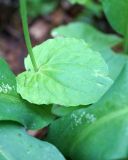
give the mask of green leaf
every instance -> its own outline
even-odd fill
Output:
[[[90,11],[90,16],[91,14],[96,16],[98,17],[101,17],[102,15],[102,9],[103,11],[102,6],[101,4],[96,2],[97,1],[91,0],[89,1],[88,2],[85,6],[85,10],[86,16],[87,18],[87,9],[91,10]],[[85,17],[85,14],[84,15]],[[93,20],[93,19],[92,18],[92,20]]]
[[[56,8],[59,2],[58,0],[27,0],[28,10],[28,14],[33,17],[36,17],[40,15],[45,15],[50,13],[54,11]]]
[[[120,33],[124,35],[127,33],[128,23],[128,0],[100,0],[102,1],[104,10],[107,17],[110,23],[115,30]]]
[[[122,41],[120,38],[112,34],[107,34],[103,33],[96,29],[92,26],[88,24],[80,22],[74,22],[76,23],[71,23],[67,25],[62,26],[54,29],[52,32],[52,36],[55,37],[73,37],[82,39],[86,42],[95,50],[100,51],[109,68],[110,74],[109,74],[112,79],[115,80],[119,74],[123,67],[125,62],[125,56],[117,54],[114,53],[110,48],[119,43]],[[79,31],[78,33],[78,29],[79,27]]]
[[[81,4],[85,4],[90,0],[69,0],[69,2],[74,3],[72,4],[77,3]]]
[[[111,49],[107,48],[103,49],[102,48],[101,54],[102,52],[102,55],[108,66],[110,73],[109,72],[110,78],[112,78],[113,80],[117,80],[116,79],[120,73],[126,62],[127,58],[128,57],[121,54],[115,54]]]
[[[67,25],[64,25],[56,28],[52,30],[52,36],[55,37],[72,37],[76,38],[83,39],[94,49],[98,50],[99,51],[103,51],[101,50],[107,47],[108,48],[112,47],[117,44],[121,42],[123,40],[117,36],[113,34],[107,34],[103,33],[92,26],[86,23],[80,22],[74,22]],[[79,32],[78,30],[79,27]]]
[[[100,159],[106,160],[127,159],[128,157],[128,140],[127,142],[128,136],[128,98],[128,61],[126,65],[115,82],[111,88],[103,97],[99,102],[86,109],[82,109],[75,111],[71,114],[60,119],[55,121],[51,126],[49,131],[48,140],[57,146],[65,155],[70,157],[74,160],[79,160],[79,158],[82,160],[102,160]]]
[[[76,106],[70,107],[72,106],[68,107],[57,105],[53,105],[52,109],[52,113],[60,117],[64,116],[74,111],[75,110],[79,110],[77,109],[88,107],[86,106]]]
[[[98,3],[93,0],[67,0],[72,4],[77,4],[75,3],[82,5],[86,7],[86,12],[88,8],[93,14],[94,14],[98,16],[102,15],[101,14],[102,9],[102,5]]]
[[[0,59],[0,120],[9,120],[16,121],[24,125],[26,128],[31,129],[37,129],[42,128],[46,126],[53,121],[54,117],[51,113],[51,107],[45,106],[44,107],[31,104],[26,101],[25,101],[17,94],[16,89],[16,80],[14,75],[9,68],[7,64],[4,60]]]
[[[63,160],[65,159],[56,148],[52,145],[46,142],[44,142],[28,135],[22,127],[14,123],[1,122],[0,125],[0,160]]]
[[[48,104],[52,103],[67,106],[75,106],[83,104],[85,105],[93,103],[97,101],[106,91],[110,86],[112,82],[108,75],[108,68],[106,64],[101,56],[99,52],[93,51],[83,40],[71,38],[57,38],[49,40],[33,49],[34,54],[38,68],[38,72],[34,72],[29,56],[26,58],[25,64],[27,71],[21,74],[17,78],[17,89],[23,98],[33,103],[40,104]]]

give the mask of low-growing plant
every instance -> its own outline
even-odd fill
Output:
[[[106,15],[111,25],[121,36],[103,33],[92,26],[83,22],[73,22],[67,25],[53,29],[52,34],[53,38],[48,40],[43,43],[32,48],[28,30],[26,0],[20,0],[20,7],[25,39],[28,51],[28,55],[25,59],[25,71],[16,77],[9,68],[6,62],[1,57],[0,62],[0,107],[0,160],[62,160],[66,159],[79,160],[107,160],[128,159],[128,125],[128,64],[127,59],[128,49],[128,0],[123,0],[119,1],[115,0],[101,0]],[[45,127],[49,125],[47,137],[40,140],[32,137],[27,134],[26,130],[37,130]],[[121,54],[116,54],[114,50],[116,49],[119,43],[122,47]]]

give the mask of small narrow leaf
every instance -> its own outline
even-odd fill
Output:
[[[58,1],[60,0],[27,0],[27,6],[28,14],[33,18],[34,18],[40,15],[45,15],[49,14],[55,10],[58,4]]]
[[[100,16],[101,14],[102,9],[102,5],[98,3],[93,0],[67,0],[72,4],[78,4],[82,5],[86,7],[86,9],[88,9],[92,12],[90,13],[94,13],[94,15]]]
[[[13,123],[1,122],[0,125],[0,160],[65,160],[65,159],[57,149],[52,145],[46,142],[44,142],[28,135],[27,134],[23,128],[17,124]]]
[[[17,94],[16,89],[16,82],[15,75],[12,73],[7,64],[4,60],[0,59],[0,120],[9,120],[16,121],[24,125],[26,128],[31,129],[37,129],[42,128],[46,126],[51,122],[53,121],[54,117],[51,113],[51,107],[47,106],[45,106],[43,107],[31,104],[24,100]]]
[[[76,3],[84,5],[88,3],[88,2],[92,0],[67,0],[73,4]]]
[[[40,104],[52,104],[50,103],[68,106],[75,106],[83,104],[84,105],[90,104],[96,102],[106,91],[112,83],[112,81],[109,77],[108,67],[101,56],[99,52],[93,51],[83,40],[71,38],[58,38],[49,40],[33,49],[34,54],[38,68],[38,72],[34,72],[29,56],[26,60],[25,64],[27,71],[21,74],[17,78],[17,90],[21,95],[25,99],[33,103]]]
[[[53,105],[52,109],[52,113],[60,117],[64,116],[74,111],[75,110],[79,110],[77,109],[88,107],[86,106],[76,106],[70,107],[72,106],[68,107],[57,105]]]
[[[100,0],[102,1],[104,10],[107,17],[110,23],[115,30],[120,33],[124,35],[127,33],[128,27],[128,0]]]

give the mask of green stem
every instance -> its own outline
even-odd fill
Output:
[[[20,7],[22,22],[23,28],[25,40],[29,55],[30,55],[30,57],[34,70],[37,71],[37,67],[36,63],[32,49],[32,46],[30,38],[28,26],[27,13],[26,0],[20,0]]]
[[[125,54],[127,54],[128,56],[128,24],[127,27],[124,39],[124,50]]]

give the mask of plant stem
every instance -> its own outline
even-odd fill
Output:
[[[125,36],[124,39],[124,53],[128,55],[128,26],[127,24],[126,32],[124,36]]]
[[[37,67],[36,63],[32,49],[32,46],[30,38],[28,26],[27,13],[26,0],[20,0],[20,9],[22,21],[23,28],[25,40],[29,55],[30,55],[30,58],[34,69],[36,72],[38,68]]]

